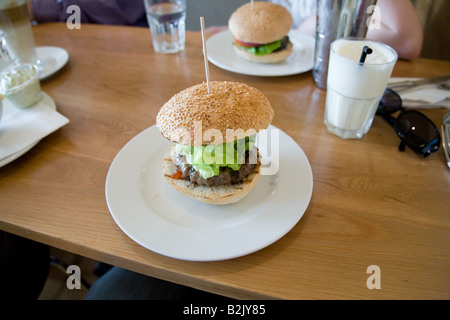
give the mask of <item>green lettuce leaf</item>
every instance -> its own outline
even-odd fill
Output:
[[[244,50],[257,56],[261,56],[264,55],[269,54],[281,47],[283,40],[282,38],[281,40],[255,47],[246,47],[241,45],[237,43],[235,43],[235,45]]]
[[[176,143],[175,150],[178,154],[185,156],[187,160],[202,177],[206,179],[218,175],[221,167],[228,167],[234,170],[239,170],[241,166],[245,161],[245,152],[253,148],[256,138],[256,134],[242,139],[231,142],[218,145],[194,146],[189,146],[177,144]]]

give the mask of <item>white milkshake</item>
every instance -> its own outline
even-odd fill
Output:
[[[326,105],[324,121],[329,131],[343,138],[361,138],[370,128],[380,99],[386,87],[397,58],[397,53],[387,45],[375,41],[356,39],[338,39],[331,44],[329,67],[328,72]],[[364,45],[372,49],[372,53],[367,55],[363,63],[359,63]]]

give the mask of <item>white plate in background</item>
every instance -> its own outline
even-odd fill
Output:
[[[66,50],[58,47],[46,46],[42,46],[40,47],[36,47],[36,52],[39,60],[43,61],[44,64],[42,69],[39,70],[39,79],[43,80],[49,77],[58,71],[65,66],[69,59],[69,55]]]
[[[312,36],[296,31],[290,31],[288,35],[293,45],[293,53],[285,60],[281,62],[273,64],[254,63],[238,56],[233,47],[233,38],[231,34],[227,29],[210,37],[206,42],[208,58],[209,61],[219,67],[228,71],[247,75],[260,76],[284,76],[297,74],[309,71],[313,68],[315,44],[315,40]]]

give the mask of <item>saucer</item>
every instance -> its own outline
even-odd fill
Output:
[[[66,50],[58,47],[46,46],[44,47],[36,47],[36,51],[37,53],[38,59],[44,62],[44,66],[39,72],[39,80],[43,80],[46,79],[58,71],[65,66],[69,59],[69,55]]]

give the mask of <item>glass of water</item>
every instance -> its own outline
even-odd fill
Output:
[[[154,51],[162,53],[175,53],[184,50],[185,44],[185,29],[186,7],[186,0],[144,0],[147,18],[150,27]]]
[[[33,33],[28,11],[27,0],[0,0],[0,32],[2,36],[2,50],[7,50],[9,54],[9,58],[0,60],[1,70],[14,63],[22,64],[23,63],[29,63],[34,64],[39,69],[45,68],[45,62],[38,59]]]

